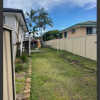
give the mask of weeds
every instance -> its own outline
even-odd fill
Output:
[[[15,64],[15,72],[19,72],[23,70],[23,66],[21,64],[17,64],[16,66]]]
[[[27,54],[25,53],[24,52],[20,58],[23,62],[27,61]]]
[[[16,85],[16,93],[20,93],[23,88],[25,83],[25,79],[16,79],[18,78],[15,79]]]

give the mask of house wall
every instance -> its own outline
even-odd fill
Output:
[[[75,33],[71,33],[71,29],[70,28],[67,32],[68,34],[68,38],[71,37],[81,36],[86,35],[86,27],[78,27],[77,26],[76,31]],[[63,39],[64,37],[64,33],[62,33],[63,35]]]
[[[80,27],[80,36],[86,35],[86,27]]]
[[[71,28],[68,32],[68,37],[73,37],[80,36],[80,27],[78,27],[77,29],[76,27],[76,32],[75,33],[71,33]]]
[[[21,42],[20,47],[20,56],[22,56],[22,52],[23,44],[23,36],[25,32],[24,31],[20,25],[19,30],[19,41]]]
[[[16,34],[18,30],[18,26],[19,26],[19,30],[18,39],[20,43],[21,41],[20,48],[20,56],[22,56],[22,52],[23,42],[23,34],[25,33],[21,26],[20,27],[19,25],[19,21],[17,19],[16,17],[16,28],[15,26]]]
[[[5,15],[5,21],[6,25],[13,28],[13,44],[16,44],[16,33],[15,32],[16,20],[15,16],[11,15]]]
[[[13,54],[14,62],[16,58],[17,46],[16,44],[13,44]]]
[[[13,28],[13,38],[14,50],[14,54],[15,52],[14,57],[15,55],[14,60],[16,57],[16,53],[17,53],[15,49],[17,49],[17,46],[15,46],[17,41],[17,35],[18,35],[19,42],[21,42],[20,49],[20,57],[22,54],[23,40],[23,34],[25,33],[21,26],[19,28],[19,33],[17,34],[19,24],[19,22],[16,17],[17,16],[11,15],[4,15],[5,17],[5,24],[8,26]]]
[[[65,36],[64,35],[64,31],[62,34],[63,39]]]

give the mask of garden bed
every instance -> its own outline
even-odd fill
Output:
[[[16,100],[22,100],[23,93],[26,79],[28,70],[29,68],[29,60],[26,54],[25,57],[21,58],[21,56],[18,60],[18,57],[15,61],[15,80],[16,94]]]

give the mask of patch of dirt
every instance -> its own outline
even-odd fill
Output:
[[[23,72],[19,73],[15,73],[15,78],[21,79],[25,78],[26,74],[27,76],[26,72]]]
[[[16,95],[16,100],[22,100],[23,93],[19,93],[17,94]]]
[[[23,62],[19,59],[15,59],[15,63],[21,63]]]
[[[80,68],[82,68],[82,66],[85,71],[90,71],[88,69],[84,68],[84,65],[82,64],[78,65],[79,61],[75,60],[77,61],[73,60],[69,63],[71,63],[75,65]],[[69,60],[65,60],[65,62],[69,62]],[[92,70],[94,70],[93,68]]]

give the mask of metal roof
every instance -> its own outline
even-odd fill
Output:
[[[69,29],[75,26],[83,26],[92,25],[90,26],[94,25],[92,26],[97,25],[97,21],[84,21],[86,22],[81,22],[71,26],[67,28],[60,31],[60,33],[65,30],[68,29]]]

